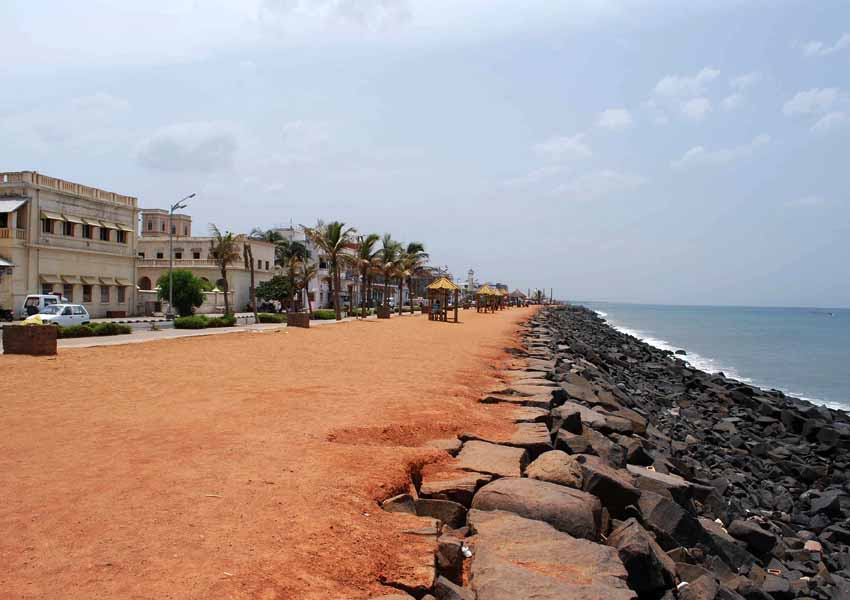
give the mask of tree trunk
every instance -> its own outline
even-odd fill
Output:
[[[250,245],[246,243],[243,245],[243,249],[245,262],[250,265],[250,298],[256,325],[259,321],[256,298],[255,279],[255,273],[252,249]]]
[[[400,317],[402,315],[403,305],[403,292],[404,278],[399,276],[399,282],[398,286],[399,292],[399,300],[398,313]]]
[[[407,284],[410,306],[410,311],[411,315],[414,314],[413,295],[413,280],[412,276],[408,277]]]
[[[368,291],[367,284],[367,275],[364,269],[361,275],[362,277],[361,303],[361,317],[366,319],[366,313],[367,291]]]
[[[339,273],[339,265],[335,256],[332,265],[332,269],[333,293],[335,317],[337,321],[341,320],[341,314],[339,298],[339,286],[340,282]]]
[[[389,287],[389,277],[385,276],[384,275],[383,296],[382,303],[384,307],[388,307],[388,303],[389,293],[388,294]]]
[[[225,316],[230,315],[229,292],[229,286],[227,278],[227,269],[225,264],[220,267],[223,282],[223,286],[225,309]]]

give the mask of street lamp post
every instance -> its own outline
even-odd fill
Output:
[[[196,194],[192,193],[179,201],[171,205],[169,215],[169,303],[168,310],[166,314],[166,320],[174,320],[173,305],[173,259],[174,255],[173,250],[173,237],[174,233],[173,216],[175,210],[186,208],[185,201],[189,199],[194,198]]]

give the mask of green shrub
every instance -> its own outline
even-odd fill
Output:
[[[375,310],[372,308],[360,309],[362,308],[356,308],[351,311],[351,316],[361,316],[362,313],[368,316],[375,314]]]
[[[58,327],[57,335],[59,339],[77,338],[97,336],[109,336],[127,334],[132,333],[132,328],[128,325],[113,323],[94,323],[86,325],[79,325],[64,327]]]
[[[217,317],[209,318],[207,322],[207,327],[212,328],[231,327],[236,325],[236,318],[233,314],[229,314],[221,317]]]
[[[331,309],[321,309],[319,310],[315,310],[312,315],[312,319],[321,320],[331,320],[335,319],[335,311]]]
[[[116,323],[106,322],[104,323],[98,323],[93,326],[95,335],[100,336],[107,336],[128,334],[132,332],[132,328],[128,325]]]
[[[258,313],[258,319],[260,323],[286,323],[286,314],[274,313]]]
[[[182,317],[191,316],[195,307],[200,307],[204,299],[203,294],[205,283],[199,278],[195,277],[191,271],[182,269],[177,269],[172,272],[174,287],[173,299],[174,307]],[[160,300],[169,301],[169,275],[166,271],[158,280],[157,285],[159,289],[158,296]]]
[[[174,327],[177,329],[203,329],[207,327],[209,319],[203,315],[193,315],[195,316],[181,317],[174,319]]]

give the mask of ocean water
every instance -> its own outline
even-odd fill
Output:
[[[771,308],[645,305],[592,302],[578,302],[596,311],[618,330],[633,335],[658,348],[669,350],[683,349],[688,353],[683,358],[697,368],[712,373],[721,371],[728,376],[760,387],[778,389],[790,395],[835,408],[850,410],[850,309]]]

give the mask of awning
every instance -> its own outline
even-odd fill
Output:
[[[73,215],[69,215],[63,214],[64,219],[69,222],[80,224],[84,224],[84,223],[83,219],[77,216]]]
[[[72,284],[80,284],[81,282],[80,277],[75,275],[61,275],[61,280],[62,278],[63,283]]]
[[[60,284],[63,282],[58,275],[48,274],[40,274],[40,282],[48,284]]]
[[[87,285],[95,285],[99,283],[99,281],[97,277],[91,276],[81,276],[82,282]]]
[[[41,218],[62,221],[64,221],[64,217],[60,214],[48,211],[43,210],[41,213]]]
[[[0,268],[11,267],[15,266],[14,265],[13,263],[1,257],[0,258]]]
[[[116,285],[116,282],[114,278],[108,277],[101,277],[99,278],[101,286],[102,285],[108,285],[106,286]]]
[[[117,228],[123,231],[128,232],[133,232],[133,229],[127,225],[122,223],[117,223]]]
[[[116,278],[117,285],[122,286],[129,286],[132,284],[129,280],[121,278]]]
[[[101,221],[101,223],[102,227],[110,229],[118,229],[117,225],[111,222],[105,221]]]
[[[98,220],[86,217],[83,217],[83,222],[88,225],[100,227],[101,225],[100,221]]]
[[[28,198],[15,197],[11,198],[0,199],[0,213],[10,213],[16,210],[21,206],[26,203],[27,199]]]

